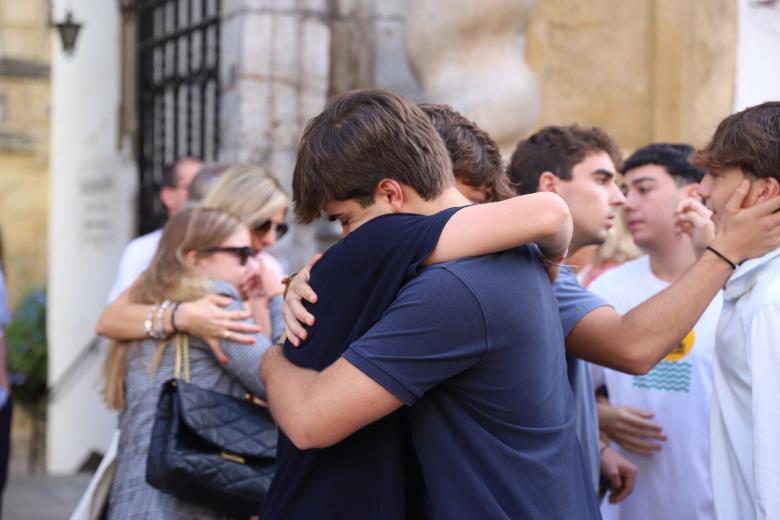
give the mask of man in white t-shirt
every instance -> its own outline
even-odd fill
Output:
[[[717,518],[724,520],[780,519],[780,249],[775,249],[761,257],[743,262],[738,266],[724,288],[723,311],[718,322],[714,368],[713,401],[711,420],[711,470]],[[767,213],[780,220],[780,102],[768,102],[732,115],[721,122],[708,145],[694,156],[694,162],[708,171],[698,190],[712,212],[716,227],[725,227],[724,216],[735,209],[724,201],[737,189],[746,190],[748,195],[742,207],[767,207]],[[771,236],[776,231],[768,229],[764,232]],[[723,257],[724,262],[733,263],[733,259]]]
[[[148,267],[156,251],[163,230],[159,229],[132,240],[124,249],[120,261],[117,275],[107,298],[107,303],[111,302],[137,279],[140,274]],[[186,207],[189,186],[202,164],[200,160],[190,157],[185,157],[177,160],[170,168],[165,168],[159,196],[167,211],[168,219]]]
[[[606,385],[610,404],[599,404],[600,425],[638,469],[634,493],[619,504],[604,504],[601,511],[605,519],[705,519],[714,517],[709,466],[708,432],[715,328],[723,300],[718,294],[683,341],[646,375],[631,375],[594,365],[594,381]],[[635,152],[625,163],[623,191],[626,197],[624,212],[627,227],[635,242],[647,254],[604,273],[589,288],[610,302],[618,313],[626,313],[661,291],[677,280],[695,263],[697,257],[692,238],[676,229],[675,210],[684,199],[695,195],[703,172],[687,162],[693,148],[687,145],[653,144]]]

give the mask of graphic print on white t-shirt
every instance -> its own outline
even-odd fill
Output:
[[[683,341],[645,376],[634,376],[594,365],[594,380],[606,385],[612,405],[630,406],[655,414],[651,420],[660,424],[668,440],[660,442],[662,449],[649,456],[636,455],[620,448],[615,442],[611,445],[638,467],[637,478],[633,493],[621,504],[602,504],[602,513],[605,520],[642,520],[713,519],[714,513],[709,466],[709,418],[715,331],[723,299],[719,294]],[[666,288],[669,284],[654,276],[647,255],[612,269],[593,282],[590,289],[610,302],[619,313],[624,314]]]
[[[638,388],[649,390],[690,393],[693,366],[691,362],[684,360],[695,346],[696,338],[695,330],[691,330],[677,347],[651,370],[648,374],[640,376],[634,376],[633,385]]]

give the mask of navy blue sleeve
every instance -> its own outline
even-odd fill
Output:
[[[599,307],[610,306],[607,301],[582,287],[574,274],[569,268],[563,266],[554,286],[554,293],[558,301],[560,318],[563,326],[564,337],[568,336],[571,331],[584,316]]]
[[[315,325],[307,328],[308,338],[298,349],[286,341],[284,351],[289,361],[299,366],[320,370],[333,363],[353,340],[361,336],[378,321],[405,282],[415,275],[421,262],[431,254],[447,221],[459,208],[451,208],[431,216],[404,214],[391,214],[378,217],[364,224],[332,247],[312,269],[310,283],[318,298],[317,304],[303,303],[315,317]]]
[[[469,287],[443,264],[425,270],[401,289],[397,298],[378,322],[363,336],[349,346],[342,356],[406,404],[411,405],[427,391],[447,379],[471,367],[479,361],[488,347],[487,321],[480,303]]]

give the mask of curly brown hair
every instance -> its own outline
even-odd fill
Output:
[[[448,105],[423,103],[419,105],[428,117],[443,140],[451,159],[455,177],[472,186],[490,188],[491,196],[490,201],[499,201],[515,196],[514,192],[504,170],[504,166],[498,145],[484,130]]]
[[[725,168],[736,167],[759,178],[771,177],[780,180],[780,102],[767,102],[733,114],[721,121],[708,144],[691,157],[690,162],[706,171],[717,171]]]
[[[533,193],[537,191],[540,176],[547,171],[553,173],[563,180],[571,180],[573,167],[584,160],[588,155],[598,152],[606,152],[614,162],[616,168],[620,169],[622,164],[622,155],[614,139],[598,127],[585,127],[575,124],[566,126],[546,126],[518,144],[511,157],[506,173],[519,194]]]

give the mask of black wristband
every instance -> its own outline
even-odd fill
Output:
[[[729,264],[729,266],[733,269],[731,270],[736,270],[738,266],[724,255],[711,246],[707,246],[706,249],[707,250],[711,252],[724,261]]]
[[[176,325],[176,312],[181,302],[176,301],[173,305],[171,313],[171,325],[173,333],[176,334],[180,332]]]

